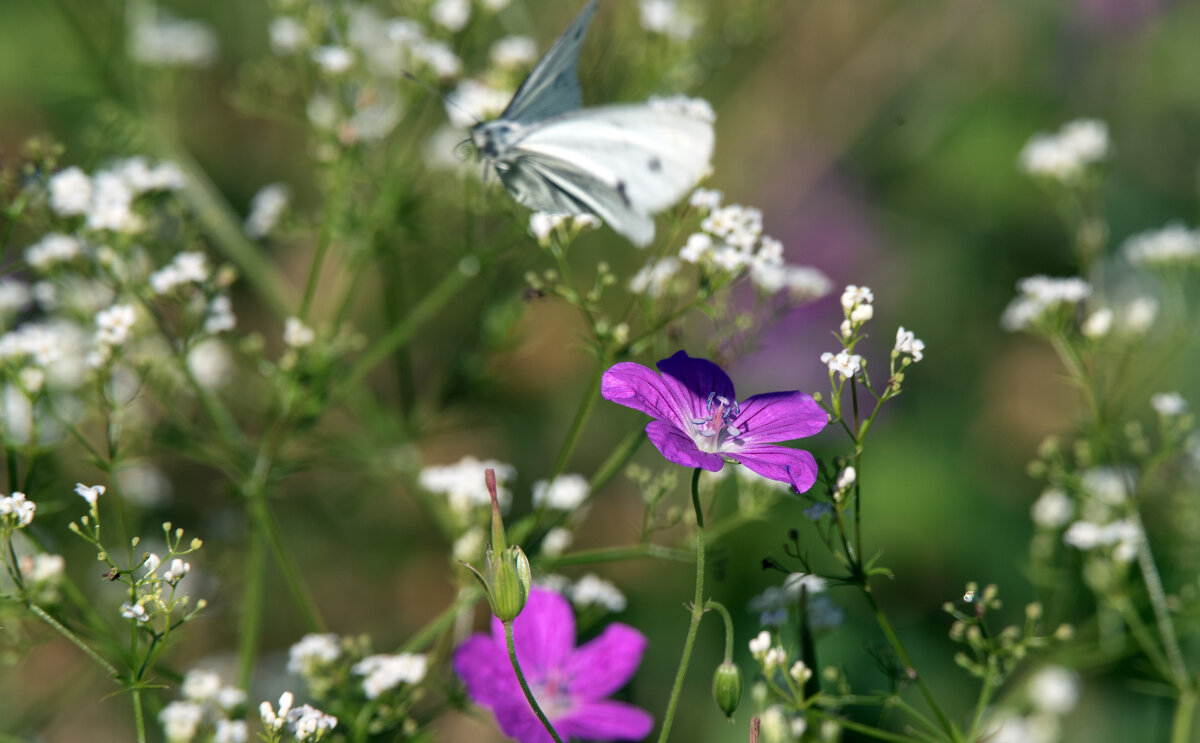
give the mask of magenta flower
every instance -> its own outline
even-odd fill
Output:
[[[630,362],[617,363],[602,375],[602,397],[655,417],[646,427],[648,437],[666,459],[679,465],[719,471],[727,457],[767,478],[791,484],[799,492],[807,491],[815,482],[818,470],[813,456],[807,451],[771,445],[778,442],[811,436],[821,431],[828,421],[827,415],[809,395],[796,391],[755,395],[738,404],[731,380],[719,366],[707,360],[689,357],[683,350],[657,363],[661,375],[642,365]]]
[[[653,728],[653,717],[645,711],[632,705],[605,699],[628,681],[640,663],[647,639],[636,629],[620,622],[608,626],[599,636],[576,649],[574,617],[567,601],[555,592],[534,587],[521,614],[513,621],[514,642],[520,666],[537,702],[564,742],[572,738],[588,740],[642,740]],[[491,709],[503,733],[523,743],[552,743],[552,739],[528,705],[510,663],[501,622],[493,617],[491,635],[476,633],[455,650],[452,666],[463,681],[469,696],[478,704]]]

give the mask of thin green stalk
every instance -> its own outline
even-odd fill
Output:
[[[967,738],[974,741],[981,733],[980,729],[984,714],[996,689],[997,660],[993,657],[988,657],[987,672],[983,679],[970,731]]]
[[[1181,691],[1187,690],[1190,685],[1189,674],[1179,644],[1168,606],[1165,592],[1140,515],[1136,518],[1141,535],[1138,550],[1138,563],[1146,586],[1147,592],[1170,667],[1173,681]]]
[[[98,664],[113,678],[119,677],[119,673],[115,667],[101,656],[81,639],[35,603],[29,602],[26,604],[32,613],[77,647]]]
[[[267,558],[266,543],[266,535],[259,529],[252,527],[250,531],[250,543],[246,561],[246,582],[239,626],[237,681],[238,688],[248,690],[252,677],[255,658],[261,631],[265,598]]]
[[[564,743],[561,739],[541,709],[533,695],[521,670],[516,653],[513,635],[513,621],[508,621],[503,624],[510,661],[523,692],[531,708],[556,743]]]
[[[1192,689],[1184,689],[1180,696],[1176,708],[1172,724],[1171,743],[1188,743],[1191,739],[1190,732],[1197,702],[1197,692]]]
[[[599,396],[604,369],[608,366],[608,359],[602,359],[594,371],[589,383],[556,459],[550,478],[552,479],[562,473],[573,450],[592,411]]]
[[[906,672],[916,685],[936,718],[942,730],[950,741],[961,741],[961,736],[937,703],[921,675],[917,672],[909,654],[897,635],[871,592],[869,583],[864,583],[861,587],[864,596],[879,625],[903,664]]]
[[[144,714],[142,706],[141,694],[139,689],[133,689],[131,693],[134,712],[135,724],[138,743],[145,743],[146,738]]]
[[[724,660],[727,664],[732,662],[732,654],[734,643],[734,626],[732,618],[727,608],[722,604],[711,599],[705,603],[705,611],[712,609],[718,612],[723,620],[726,632],[725,653]]]
[[[701,468],[696,468],[693,473],[691,488],[693,506],[697,521],[696,544],[696,574],[694,599],[691,609],[691,618],[681,659],[673,685],[658,742],[663,743],[668,740],[687,669],[700,622],[704,612],[703,588],[705,556],[704,531],[704,518],[699,496],[698,484],[701,472]]]
[[[426,321],[437,314],[440,309],[463,289],[475,274],[466,274],[457,264],[426,294],[414,305],[404,320],[396,325],[382,338],[377,341],[354,365],[340,383],[330,393],[329,400],[334,403],[355,391],[370,372],[396,350],[409,341],[416,330]]]
[[[277,524],[266,503],[262,498],[258,497],[252,507],[252,515],[256,530],[261,530],[265,537],[286,584],[310,631],[315,632],[325,632],[325,624],[315,601],[295,562],[294,556],[285,546]]]
[[[691,562],[693,558],[691,554],[684,551],[654,544],[641,544],[627,547],[601,548],[579,551],[556,557],[541,560],[540,565],[547,569],[555,569],[563,567],[622,561],[645,558],[654,558],[679,562]]]

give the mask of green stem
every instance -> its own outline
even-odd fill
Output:
[[[145,723],[140,690],[134,688],[131,693],[134,712],[134,717],[138,743],[146,743],[146,738]]]
[[[578,551],[557,557],[540,560],[541,567],[548,569],[557,569],[561,567],[623,561],[644,558],[654,558],[680,562],[692,562],[693,556],[685,551],[654,544],[642,544],[627,547],[605,548]]]
[[[1191,726],[1195,711],[1197,700],[1197,691],[1190,689],[1185,689],[1180,695],[1173,720],[1170,743],[1189,743]]]
[[[687,669],[700,622],[704,612],[703,588],[705,556],[703,511],[700,502],[698,484],[702,469],[696,468],[693,473],[691,488],[693,506],[697,521],[696,544],[696,574],[694,599],[691,609],[691,618],[681,659],[673,685],[658,742],[663,743],[668,740]]]
[[[28,607],[30,611],[99,664],[111,677],[115,678],[119,676],[117,669],[76,635],[36,604],[29,602]]]
[[[557,457],[550,478],[550,480],[562,473],[573,450],[577,443],[588,418],[594,408],[599,396],[604,369],[608,366],[608,359],[601,359],[594,372]]]
[[[251,510],[256,526],[265,536],[274,558],[283,575],[284,581],[311,632],[325,632],[325,625],[315,600],[302,577],[293,555],[285,546],[277,524],[264,499],[256,498]]]
[[[725,626],[726,632],[725,652],[724,661],[731,664],[734,642],[734,626],[732,618],[727,608],[722,604],[709,598],[705,605],[705,611],[710,609],[715,610],[721,615]]]
[[[441,308],[462,290],[475,274],[467,274],[456,265],[439,283],[417,302],[403,321],[397,324],[382,338],[375,343],[353,366],[340,384],[336,385],[330,395],[330,401],[336,401],[355,391],[370,372],[395,351],[410,340],[414,332],[426,321],[436,315]]]
[[[1180,690],[1186,692],[1190,684],[1189,674],[1182,654],[1168,606],[1164,587],[1151,550],[1148,536],[1138,514],[1137,521],[1141,535],[1138,551],[1138,563],[1141,570],[1158,628],[1169,663],[1173,681]]]
[[[267,558],[266,537],[262,530],[252,526],[245,570],[246,580],[239,633],[237,679],[238,688],[248,690],[252,678],[255,658],[261,631],[263,611],[265,599]]]
[[[910,656],[871,592],[869,583],[864,583],[861,587],[864,596],[879,625],[903,664],[908,677],[913,680],[936,718],[942,730],[949,740],[960,741],[961,737],[959,733],[949,720],[936,701],[924,680],[916,670]]]
[[[980,729],[985,711],[994,693],[996,686],[997,662],[994,656],[988,658],[987,669],[978,698],[970,732],[968,736],[968,740],[975,740],[983,733]]]
[[[526,699],[540,721],[556,743],[563,743],[561,739],[541,709],[533,695],[521,670],[516,653],[513,635],[513,621],[508,621],[503,624],[510,661]]]

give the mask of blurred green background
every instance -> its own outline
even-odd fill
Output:
[[[1103,191],[1113,251],[1127,235],[1177,219],[1196,224],[1200,168],[1200,3],[1161,0],[747,1],[720,4],[706,21],[724,41],[718,54],[700,57],[695,94],[711,100],[718,114],[714,186],[734,201],[763,208],[766,232],[783,240],[790,261],[815,265],[841,284],[866,284],[876,292],[876,320],[865,351],[876,369],[885,364],[896,324],[915,330],[929,350],[873,430],[863,469],[865,538],[897,576],[878,591],[931,687],[963,714],[976,689],[954,665],[942,603],[960,595],[967,580],[998,584],[1014,623],[1033,594],[1024,573],[1036,485],[1023,471],[1043,436],[1069,427],[1077,403],[1048,345],[1002,332],[998,320],[1019,276],[1074,273],[1069,237],[1045,194],[1016,169],[1016,156],[1029,136],[1083,115],[1108,121],[1116,150]],[[334,632],[372,634],[377,648],[394,647],[454,599],[446,545],[380,461],[413,456],[407,444],[385,452],[389,435],[361,421],[339,420],[330,429],[342,433],[315,470],[283,481],[278,509],[293,547]],[[590,374],[574,310],[552,300],[529,304],[503,345],[480,342],[484,296],[519,296],[523,271],[550,265],[531,243],[529,253],[514,256],[413,343],[416,391],[458,403],[417,446],[423,462],[449,463],[468,453],[517,465],[515,514],[529,510],[529,485],[547,471]],[[136,146],[110,125],[108,94],[98,62],[120,53],[118,27],[72,28],[67,14],[88,24],[104,14],[67,0],[0,0],[0,151],[10,158],[28,136],[46,132],[67,144],[66,162],[91,168]],[[262,184],[282,179],[295,189],[299,210],[318,207],[302,127],[235,112],[231,92],[245,62],[266,55],[267,8],[256,2],[170,2],[178,15],[208,20],[220,33],[221,59],[209,68],[184,74],[163,97],[159,114],[178,123],[178,137],[239,212]],[[207,471],[167,462],[175,501],[162,515],[204,538],[211,610],[174,652],[174,667],[233,650],[242,530],[239,512],[226,487]],[[126,705],[70,646],[49,642],[0,675],[0,717],[61,700],[41,734],[46,742],[132,739]],[[661,717],[682,642],[692,573],[687,565],[632,562],[597,568],[627,592],[631,606],[620,618],[649,634],[651,646],[629,697]],[[779,389],[823,390],[827,380],[817,356],[836,347],[830,335],[842,318],[835,296],[786,316],[753,354],[728,368],[741,396]],[[769,521],[745,526],[716,544],[711,594],[735,610],[741,657],[758,624],[745,601],[780,578],[761,569],[762,557],[781,555],[788,528],[804,524],[803,501],[782,503]],[[1137,668],[1099,668],[1085,674],[1084,699],[1065,724],[1067,741],[1157,740],[1167,736],[1171,706],[1128,690]],[[620,52],[640,44],[634,0],[604,1],[579,70],[587,102],[602,102],[614,90],[661,92],[655,82],[618,82]],[[710,672],[721,659],[721,632],[706,621],[684,696],[676,737],[682,741],[744,741],[745,727],[723,724],[709,697]],[[856,593],[834,591],[847,623],[820,641],[822,663],[843,663],[851,679],[868,687],[881,683],[865,647],[884,643]],[[598,496],[576,546],[621,545],[635,539],[641,510],[634,488],[620,477]],[[297,683],[281,678],[284,652],[304,631],[282,587],[272,584],[262,695]],[[600,405],[567,471],[591,472],[640,418],[614,406]],[[512,16],[545,48],[579,4],[515,0]],[[582,242],[572,257],[583,266],[602,259],[631,272],[643,257],[607,231]],[[1163,365],[1149,392],[1176,388],[1195,401],[1195,348]],[[270,256],[299,286],[313,245],[300,238],[272,246]],[[455,712],[436,723],[446,740],[490,741],[491,724]],[[366,296],[354,321],[369,336],[386,330],[378,297]],[[825,458],[845,453],[845,442],[832,430],[805,444]],[[465,370],[463,388],[420,375],[449,361]],[[253,296],[234,295],[243,327],[256,327]],[[694,321],[683,343],[698,354],[710,325]],[[77,559],[68,570],[87,585],[93,566]],[[645,445],[636,461],[657,467],[660,459]],[[63,481],[88,476],[67,464]],[[723,25],[722,13],[756,22]],[[410,265],[419,286],[425,265]]]

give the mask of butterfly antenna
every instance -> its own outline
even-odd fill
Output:
[[[416,84],[441,100],[444,105],[450,106],[460,111],[477,124],[481,123],[475,115],[460,105],[453,99],[448,96],[425,81],[418,78],[409,71],[405,70],[402,73],[402,77]]]

